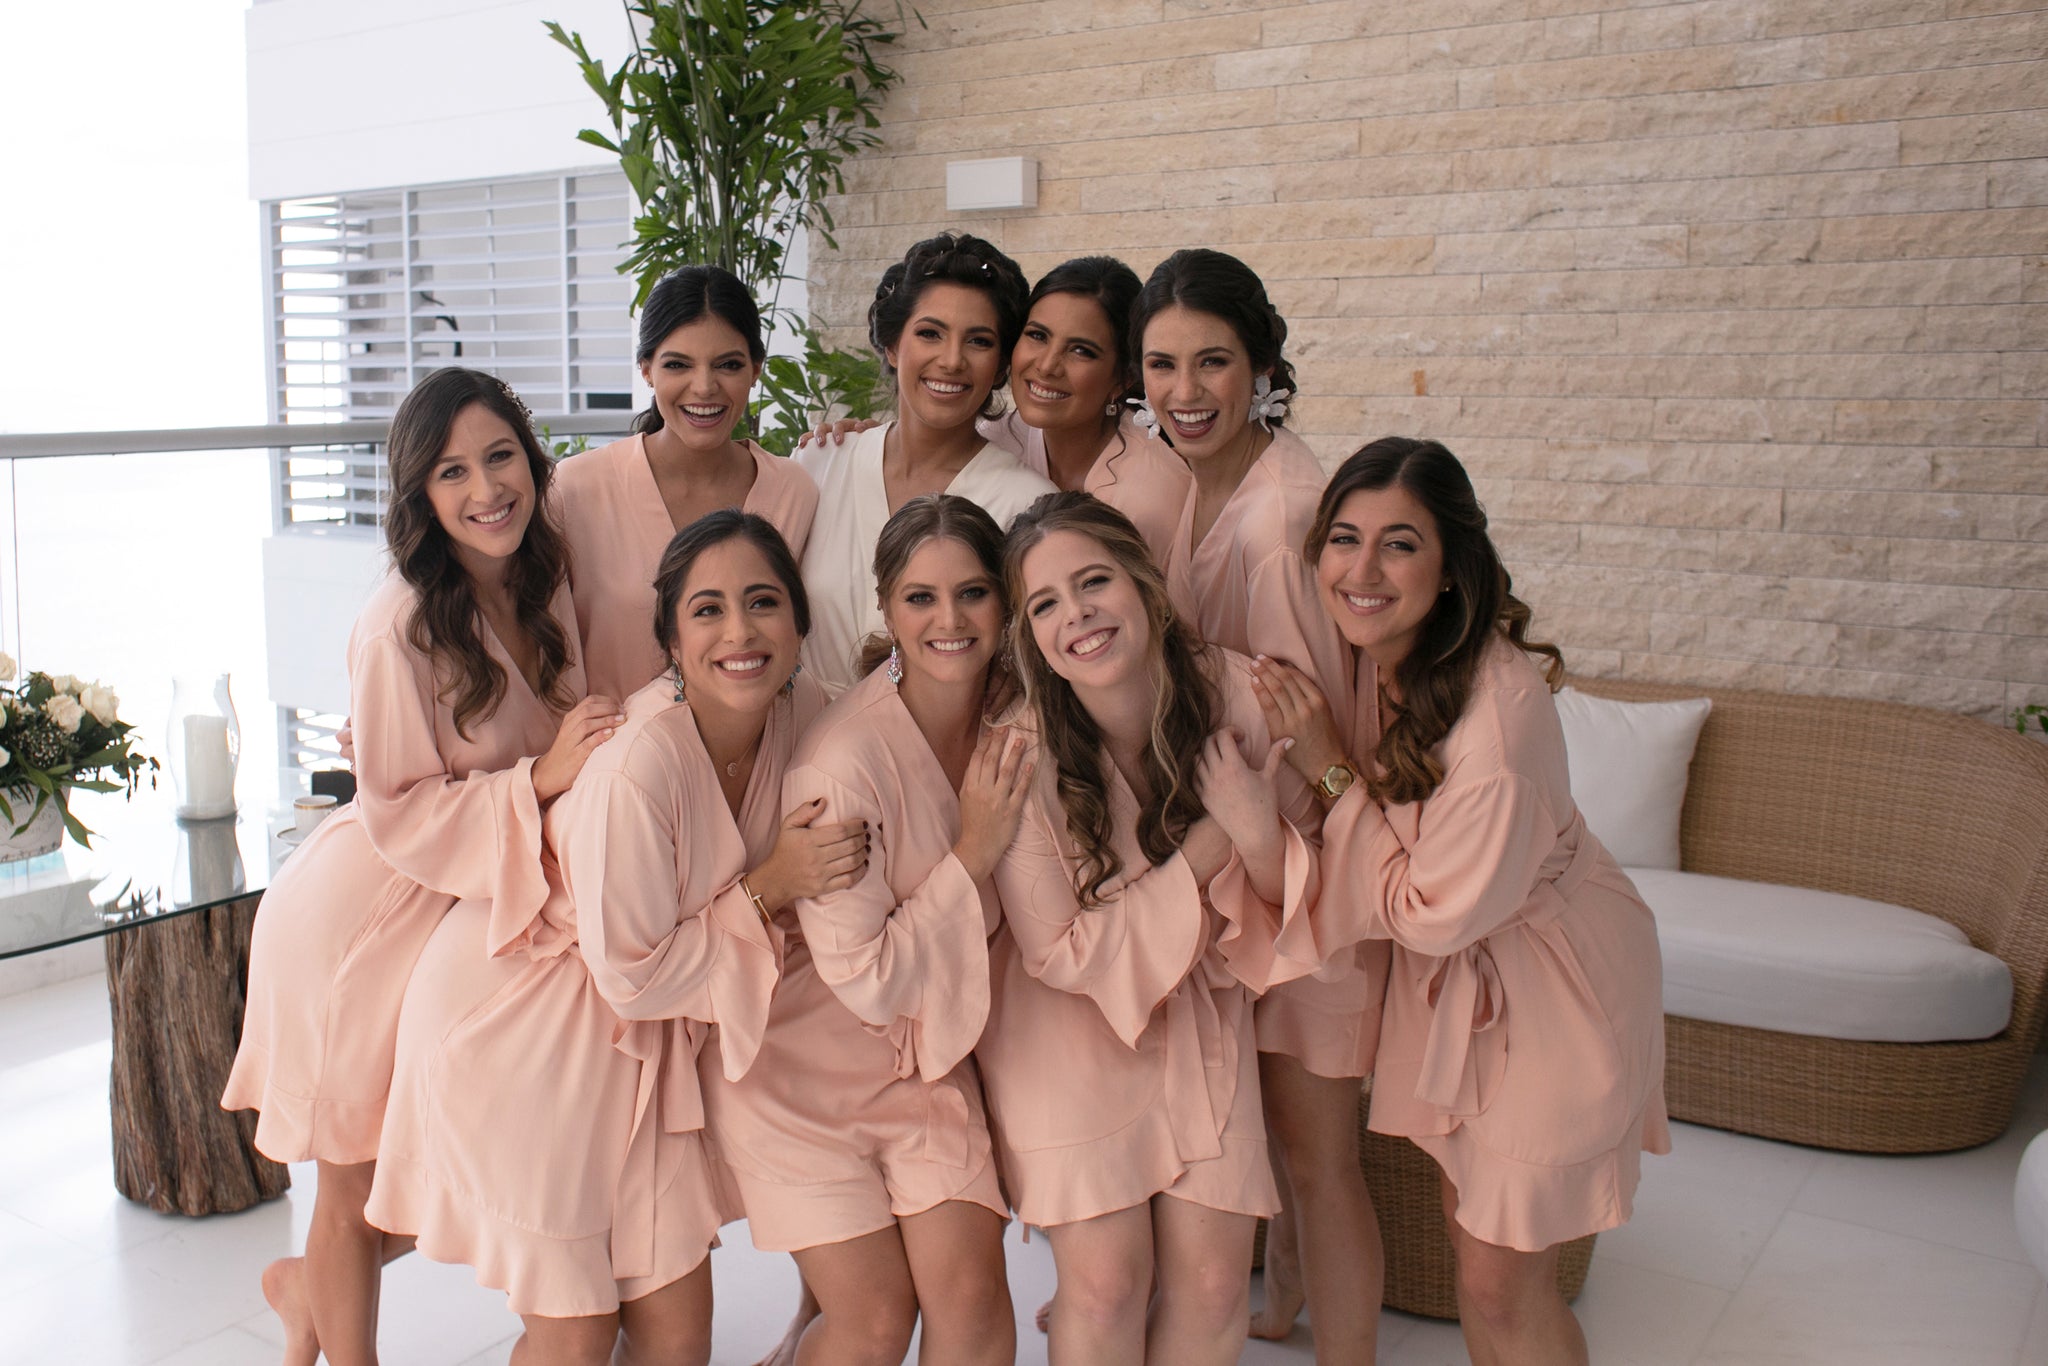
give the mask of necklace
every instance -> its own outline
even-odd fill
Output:
[[[724,767],[726,776],[733,778],[737,778],[739,771],[740,761],[736,759],[727,763]]]

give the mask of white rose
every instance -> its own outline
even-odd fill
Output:
[[[11,752],[7,750],[4,746],[0,746],[0,768],[5,768],[12,760]]]
[[[51,681],[53,689],[59,694],[67,694],[75,698],[83,688],[83,682],[75,676],[67,674],[54,677]]]
[[[76,734],[86,710],[76,698],[66,693],[58,693],[43,704],[44,714],[67,734]]]
[[[17,666],[12,657],[0,651],[0,682],[9,682],[15,679]]]
[[[81,704],[102,726],[111,726],[118,716],[119,699],[114,690],[102,684],[94,683],[86,687],[78,697]]]

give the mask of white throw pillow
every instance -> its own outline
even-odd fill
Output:
[[[1680,867],[1679,827],[1691,760],[1699,733],[1712,707],[1708,698],[1655,702],[1629,702],[1606,699],[1565,687],[1555,698],[1566,742],[1572,795],[1594,834],[1622,866],[1676,870]]]

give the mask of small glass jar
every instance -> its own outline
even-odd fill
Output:
[[[221,674],[209,681],[199,677],[174,678],[174,693],[166,731],[167,763],[173,778],[177,799],[176,814],[179,819],[203,820],[234,816],[236,809],[234,786],[240,751],[240,729],[230,690],[230,675]]]

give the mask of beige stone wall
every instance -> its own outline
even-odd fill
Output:
[[[1261,272],[1289,322],[1303,391],[1298,424],[1327,462],[1389,431],[1440,437],[1472,467],[1521,590],[1580,671],[1888,698],[1996,717],[2020,701],[2048,701],[2048,12],[2013,0],[1729,0],[1627,5],[1615,0],[1328,0],[1310,4],[1227,0],[918,0],[928,28],[907,34],[880,151],[851,168],[836,254],[814,242],[813,305],[845,344],[857,341],[873,281],[911,240],[950,225],[991,237],[1034,274],[1071,255],[1107,250],[1143,273],[1183,244],[1231,250]],[[947,160],[1017,153],[1040,160],[1036,211],[948,216],[942,191]]]

